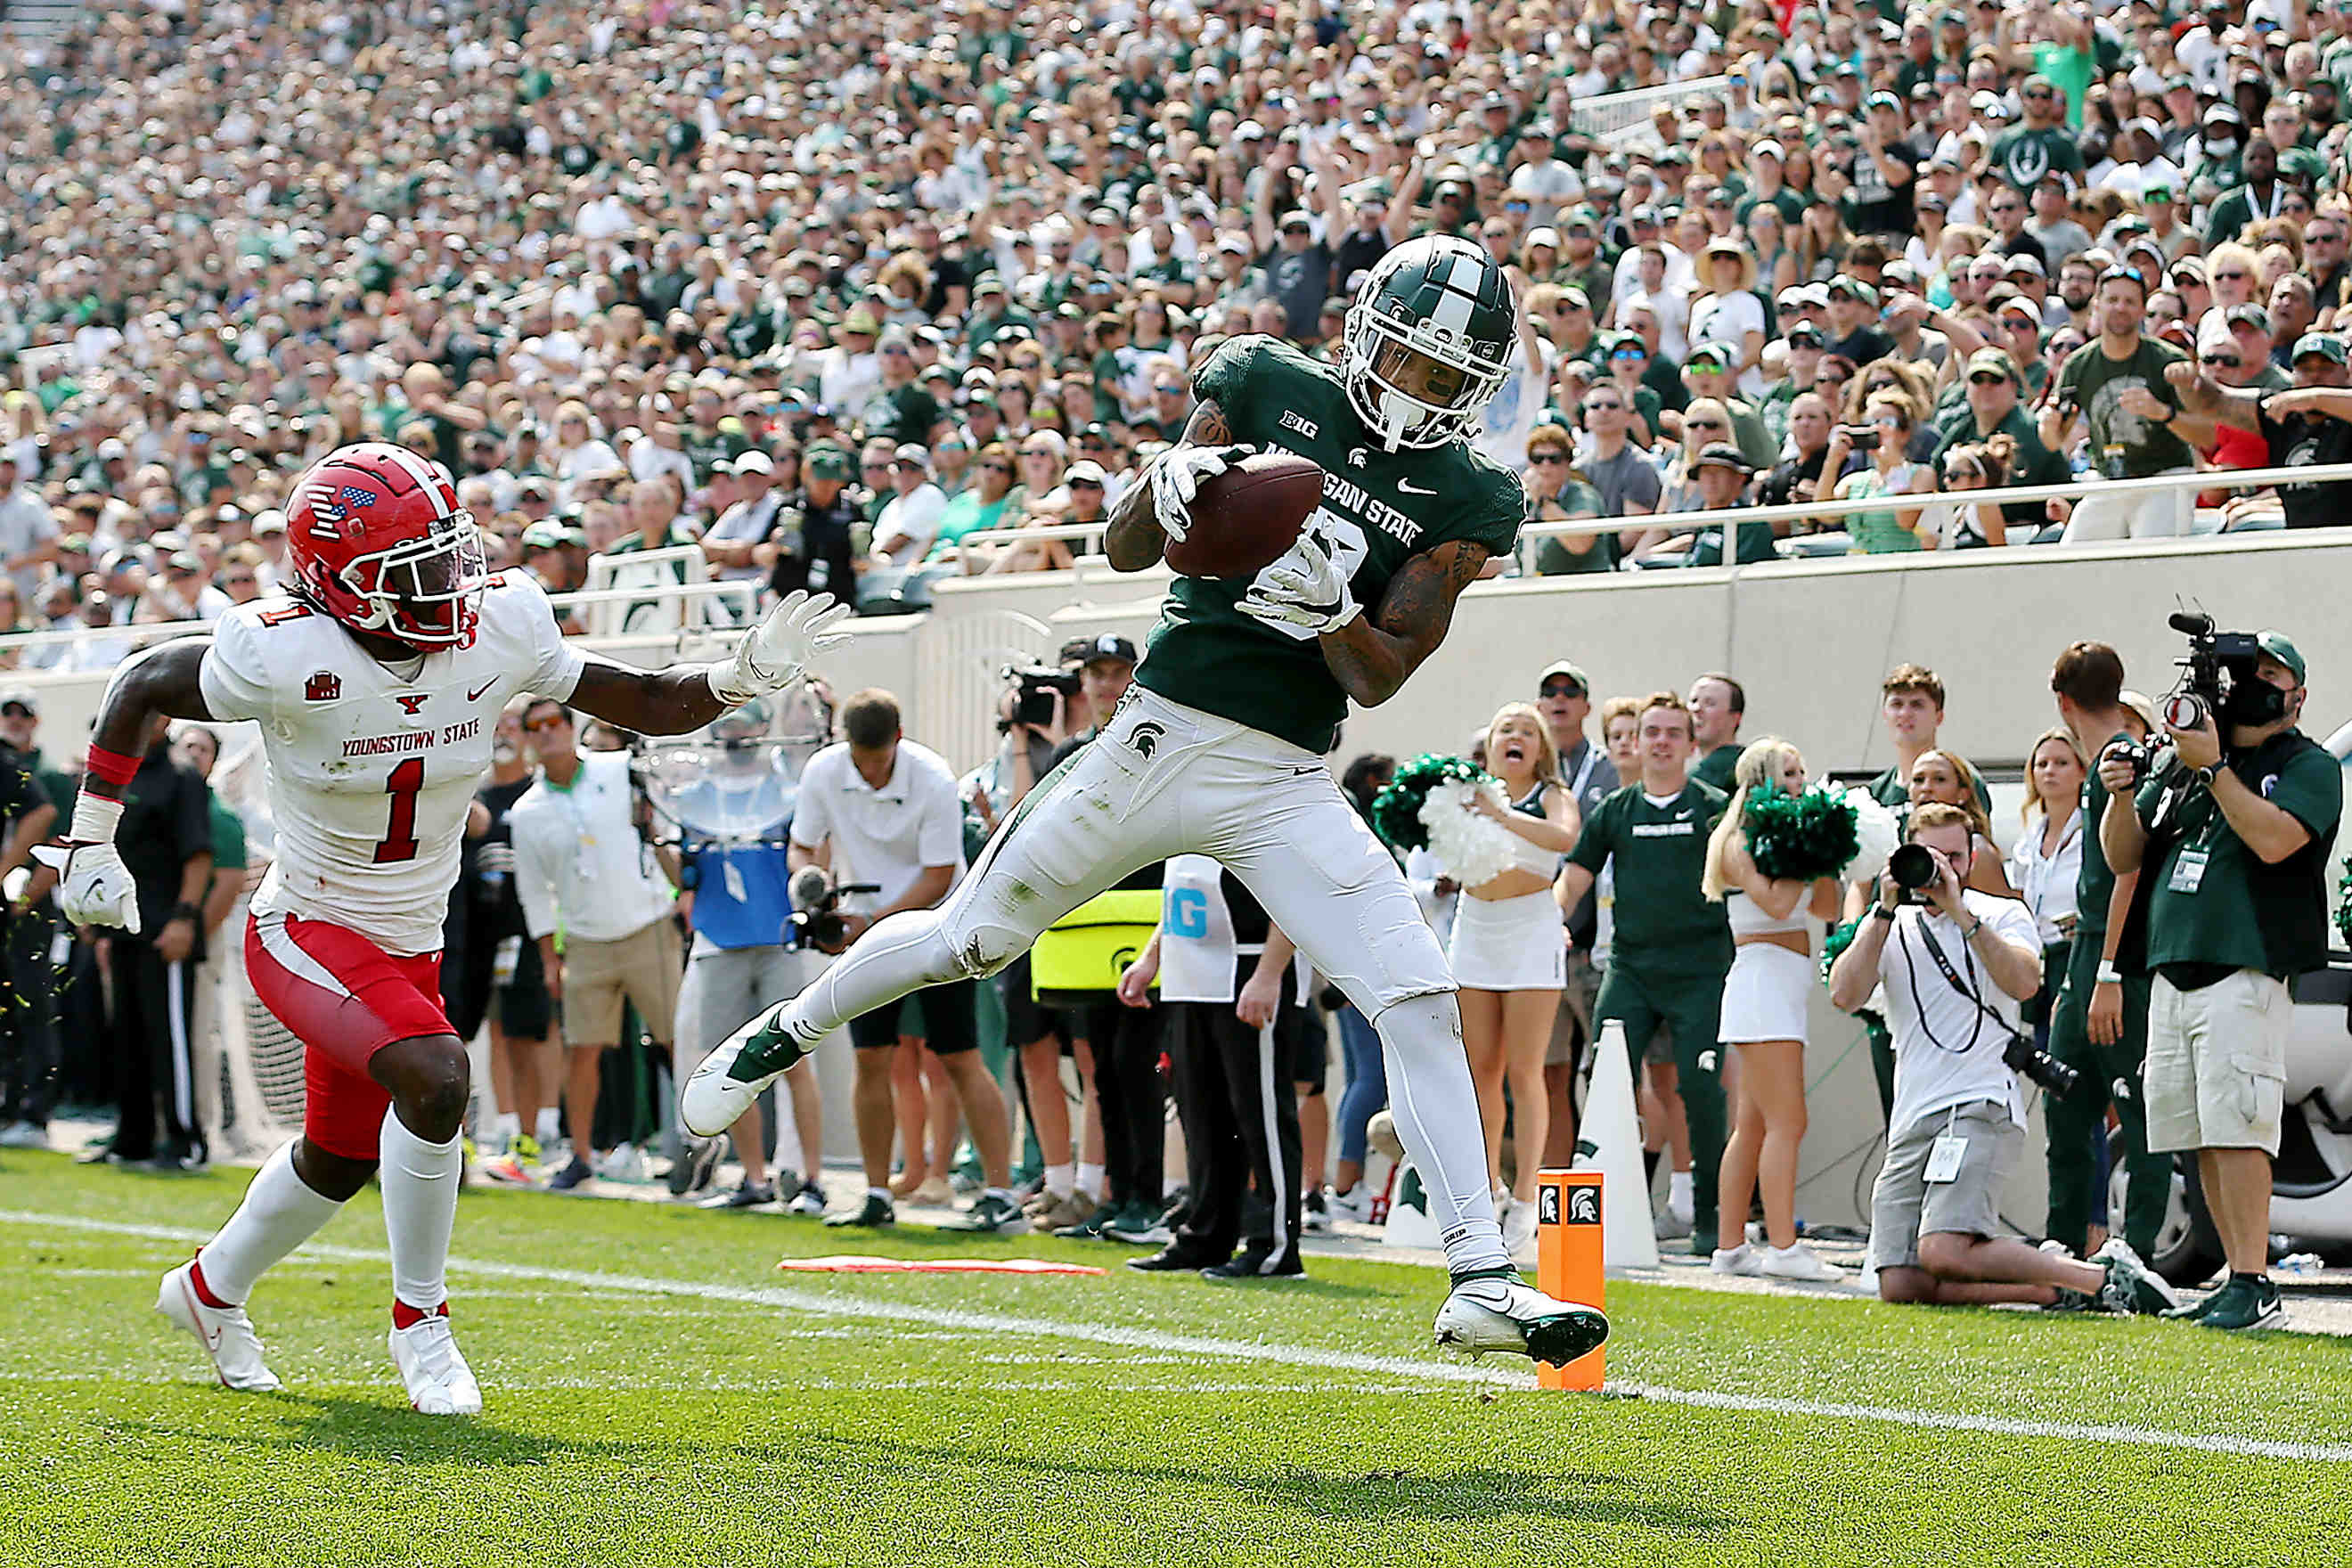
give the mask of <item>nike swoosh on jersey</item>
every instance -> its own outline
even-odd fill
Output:
[[[1426,489],[1413,485],[1408,480],[1400,478],[1396,486],[1401,494],[1421,496],[1435,496],[1438,492],[1433,489]]]
[[[481,687],[468,690],[467,694],[467,700],[470,702],[478,700],[496,682],[495,677],[492,680],[485,682]]]

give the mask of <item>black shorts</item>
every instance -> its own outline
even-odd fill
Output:
[[[1321,1011],[1314,1005],[1286,1005],[1277,1016],[1276,1028],[1285,1053],[1281,1059],[1289,1064],[1290,1079],[1303,1098],[1323,1095],[1328,1070],[1328,1043]]]
[[[911,1001],[920,1011],[925,1042],[933,1053],[941,1057],[977,1049],[975,981],[965,977],[931,985],[850,1019],[848,1028],[854,1047],[862,1049],[878,1048],[898,1043],[902,1005]]]
[[[1040,1005],[1034,996],[1031,955],[1025,952],[998,974],[996,983],[1001,988],[1006,1020],[1005,1042],[1015,1049],[1049,1037],[1057,1039],[1064,1053],[1068,1053],[1073,1037],[1071,1016],[1065,1011]]]
[[[501,1030],[509,1039],[547,1040],[557,1019],[555,1005],[547,990],[538,944],[527,935],[522,939],[512,980],[497,990],[498,1018]],[[489,966],[482,965],[486,974]]]

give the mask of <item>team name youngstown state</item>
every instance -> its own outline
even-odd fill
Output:
[[[477,718],[444,727],[438,731],[425,731],[352,738],[342,742],[341,756],[352,758],[402,754],[431,749],[437,744],[454,744],[475,738],[479,732],[480,720]]]

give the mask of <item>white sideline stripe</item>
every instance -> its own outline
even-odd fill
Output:
[[[981,1332],[1056,1337],[1107,1345],[1381,1376],[1532,1389],[1533,1373],[1516,1368],[1366,1354],[1307,1346],[1170,1333],[1153,1330],[947,1309],[803,1289],[744,1287],[663,1278],[543,1268],[452,1257],[448,1268],[470,1274],[682,1297]],[[1732,1412],[1874,1422],[1930,1430],[2108,1443],[2243,1458],[2352,1464],[2352,1445],[2252,1439],[2223,1434],[2181,1433],[2125,1424],[2078,1424],[1688,1389],[1613,1379],[1607,1386],[1614,1394],[1664,1404]],[[159,1241],[202,1242],[213,1232],[0,1208],[0,1224],[122,1236]],[[385,1251],[310,1244],[296,1255],[386,1264]]]

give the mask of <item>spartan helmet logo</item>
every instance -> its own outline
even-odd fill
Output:
[[[1148,760],[1152,757],[1160,739],[1166,733],[1165,727],[1154,721],[1146,721],[1137,723],[1127,738],[1127,743],[1143,758]]]

